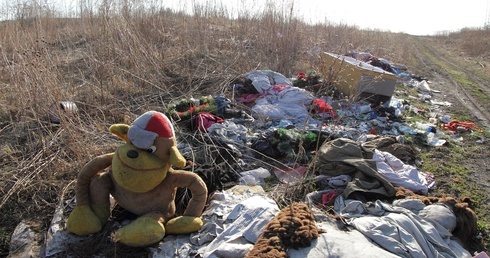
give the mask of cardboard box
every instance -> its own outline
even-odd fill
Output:
[[[351,57],[325,52],[321,54],[321,72],[325,81],[331,81],[343,94],[352,98],[366,97],[368,95],[378,95],[385,101],[390,99],[394,92],[396,83],[396,75],[362,61],[357,60]]]

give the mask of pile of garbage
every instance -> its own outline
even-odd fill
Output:
[[[252,157],[263,160],[274,160],[289,167],[306,166],[310,163],[321,145],[325,142],[340,138],[346,138],[362,144],[372,138],[387,137],[394,137],[401,143],[408,134],[430,146],[442,146],[449,140],[462,141],[463,134],[481,130],[471,121],[455,121],[440,108],[452,104],[436,100],[427,80],[401,73],[397,75],[397,82],[401,89],[395,91],[388,101],[376,103],[369,98],[345,98],[336,93],[333,85],[328,85],[318,75],[301,73],[295,78],[287,78],[283,75],[269,70],[255,70],[246,74],[241,81],[230,86],[233,98],[226,96],[202,96],[198,98],[182,99],[168,105],[167,113],[186,134],[194,136],[196,132],[207,135],[199,140],[222,143],[228,154],[236,153],[235,161]],[[182,141],[180,146],[184,153],[192,150],[191,141]],[[407,88],[417,88],[418,96],[412,96],[407,94]],[[430,109],[418,108],[417,103],[430,104]]]
[[[280,184],[293,185],[308,181],[314,183],[316,190],[307,194],[304,200],[312,208],[326,211],[335,206],[335,212],[342,217],[358,217],[373,212],[369,206],[378,201],[379,215],[389,212],[398,212],[378,200],[393,200],[407,197],[396,193],[407,191],[415,195],[426,196],[437,184],[437,178],[428,171],[420,171],[417,147],[403,143],[406,136],[410,136],[429,146],[441,146],[450,141],[463,141],[462,136],[481,130],[473,122],[452,120],[440,107],[452,104],[436,100],[437,92],[430,89],[428,80],[402,72],[396,74],[398,87],[386,102],[377,102],[372,98],[346,98],[338,94],[333,86],[314,73],[301,73],[295,78],[288,78],[281,74],[270,70],[254,70],[244,75],[243,79],[230,85],[232,99],[227,96],[205,96],[198,99],[180,100],[178,104],[169,105],[168,113],[183,130],[180,139],[190,136],[178,145],[184,156],[194,160],[192,169],[199,174],[203,166],[212,172],[202,176],[212,191],[224,191],[235,185],[259,186],[266,187],[275,180]],[[476,225],[476,217],[472,211],[467,210],[467,224]],[[455,257],[466,254],[463,248],[451,246],[460,251],[449,254]],[[205,156],[199,146],[215,146],[213,151],[208,150]],[[417,96],[412,96],[406,93],[408,88],[416,88]],[[430,109],[417,108],[418,103],[430,105]],[[181,102],[187,105],[185,110],[177,110]],[[458,232],[453,224],[448,230]],[[474,234],[477,227],[468,227],[473,231],[468,234]],[[410,122],[413,115],[419,119],[414,122]],[[418,213],[426,204],[420,204]],[[176,116],[176,111],[186,115]],[[455,216],[449,207],[450,216]]]
[[[437,91],[431,90],[428,79],[406,73],[406,68],[365,53],[350,53],[344,56],[328,55],[332,62],[348,63],[346,57],[361,61],[358,78],[343,78],[340,71],[332,78],[332,70],[319,73],[308,71],[291,78],[270,70],[252,70],[229,86],[229,95],[188,97],[169,103],[164,111],[175,123],[179,150],[186,159],[194,161],[184,169],[197,173],[205,182],[208,188],[210,205],[203,213],[205,225],[201,231],[191,236],[165,237],[159,247],[152,250],[153,257],[166,257],[166,250],[175,253],[171,246],[180,246],[179,254],[200,254],[206,257],[221,254],[242,256],[252,249],[262,231],[281,209],[262,191],[258,194],[247,191],[237,194],[235,189],[240,186],[266,188],[272,188],[272,184],[296,186],[307,182],[315,187],[301,199],[309,206],[301,207],[309,218],[310,208],[320,224],[319,215],[334,212],[346,226],[355,227],[359,232],[352,232],[351,238],[359,237],[360,245],[385,257],[409,253],[451,257],[472,257],[458,243],[451,240],[453,235],[461,231],[460,218],[456,219],[454,209],[444,204],[445,209],[432,213],[431,204],[421,198],[405,201],[406,196],[426,196],[437,184],[437,178],[428,171],[420,171],[417,147],[405,144],[405,139],[408,135],[429,146],[441,146],[450,141],[463,141],[464,136],[480,130],[473,122],[452,120],[441,108],[452,103],[437,100]],[[324,218],[322,225],[329,230],[318,229],[313,224],[304,224],[316,230],[311,251],[332,250],[331,255],[342,255],[340,247],[349,244],[339,234],[331,233],[338,229],[329,218]],[[388,220],[403,223],[407,215],[417,227],[428,230],[415,236],[403,235],[403,239],[380,238],[381,233],[368,228],[369,223],[381,225]],[[50,230],[52,234],[46,248],[46,257],[67,253],[62,242],[73,241],[62,229],[64,210],[60,209]],[[462,208],[458,214],[465,214],[465,236],[476,232],[476,218],[470,209]],[[189,197],[185,189],[179,189],[176,201],[177,212],[184,210]],[[358,84],[357,92],[344,91],[340,84],[349,80]],[[305,257],[302,251],[288,250],[289,257]],[[392,87],[393,83],[380,82],[379,78],[395,80],[396,86],[387,90],[381,87]],[[361,236],[360,232],[379,245],[374,245]],[[409,88],[416,88],[417,96],[407,92]],[[418,104],[430,105],[430,109],[417,107]],[[431,227],[425,219],[435,223]],[[244,216],[248,211],[255,216]],[[436,219],[441,214],[445,221]],[[460,204],[452,206],[467,207]]]

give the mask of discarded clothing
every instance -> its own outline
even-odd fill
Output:
[[[249,80],[253,87],[255,88],[256,92],[261,94],[268,91],[272,86],[278,84],[289,85],[293,85],[291,81],[283,75],[279,73],[269,70],[255,70],[250,72],[245,75],[245,80]]]
[[[293,85],[298,87],[302,87],[303,88],[309,86],[314,86],[320,84],[321,84],[321,77],[313,71],[309,71],[306,73],[302,72],[301,71],[293,81]]]
[[[256,100],[252,110],[260,117],[279,120],[284,119],[288,119],[302,123],[303,123],[309,120],[319,123],[310,117],[307,107],[311,106],[313,101],[315,98],[311,93],[303,89],[291,86],[277,87],[277,84],[276,87],[272,87],[264,93],[267,93]]]
[[[473,129],[481,130],[476,124],[472,122],[462,121],[453,120],[446,124],[442,124],[441,127],[444,129],[452,131],[465,131]]]
[[[306,201],[310,207],[316,207],[321,210],[325,208],[329,209],[334,203],[334,202],[337,197],[338,196],[342,194],[342,190],[329,189],[327,190],[317,191],[311,192],[306,195]]]
[[[372,159],[376,162],[377,171],[387,180],[395,186],[402,186],[407,189],[411,190],[416,193],[420,193],[424,195],[427,195],[429,187],[431,187],[426,179],[422,173],[419,173],[418,169],[413,166],[404,164],[401,160],[397,158],[393,155],[387,152],[383,152],[376,149]]]
[[[198,130],[202,132],[206,132],[209,127],[216,123],[223,123],[223,118],[221,117],[208,112],[198,112],[195,117],[193,123],[193,131]]]
[[[404,208],[389,205],[378,200],[375,203],[375,209],[364,209],[369,215],[364,215],[360,214],[350,222],[355,228],[387,250],[402,257],[472,257],[458,242],[451,238],[451,233],[445,228],[439,224],[433,221],[429,221]]]
[[[282,74],[268,70],[254,70],[245,75],[245,81],[243,87],[238,90],[239,99],[245,104],[251,106],[253,112],[256,117],[272,120],[288,119],[298,123],[322,124],[321,122],[314,119],[310,116],[308,110],[315,98],[312,92],[293,86],[292,82]]]
[[[321,190],[326,189],[344,189],[351,180],[352,182],[352,178],[350,175],[342,174],[344,175],[334,176],[330,176],[320,175],[316,177],[314,181],[317,188]]]
[[[180,99],[176,101],[169,103],[167,109],[166,114],[173,118],[174,120],[179,121],[189,121],[193,115],[199,112],[212,112],[217,110],[217,106],[213,97],[211,96],[204,96],[199,99],[190,98],[188,99]]]
[[[278,128],[277,130],[271,131],[267,131],[252,141],[252,148],[257,151],[269,157],[289,161],[297,159],[303,163],[309,162],[311,158],[311,153],[317,149],[317,144],[320,145],[327,140],[329,136],[319,131],[307,131],[295,129]],[[300,152],[304,155],[299,155]],[[304,150],[304,152],[300,151]]]
[[[406,163],[412,164],[416,161],[417,152],[413,146],[401,143],[399,141],[396,136],[377,136],[373,137],[368,137],[365,143],[362,144],[363,147],[373,153],[375,149],[386,152],[390,153],[399,159]]]
[[[317,221],[317,226],[322,229],[326,230],[327,233],[320,234],[318,239],[313,240],[310,247],[298,249],[291,249],[287,251],[290,257],[300,258],[311,257],[352,257],[375,258],[391,258],[400,257],[385,250],[356,230],[348,229],[343,225],[341,223],[330,218],[324,218],[320,221]]]
[[[333,107],[321,99],[315,99],[313,102],[313,111],[318,114],[327,114],[333,119],[337,118],[338,115],[337,114],[333,109]]]
[[[445,228],[450,232],[452,232],[456,229],[457,225],[457,219],[452,209],[443,204],[437,204],[433,205],[429,205],[425,207],[416,214],[430,221],[430,220],[434,221],[438,223]]]
[[[277,158],[281,156],[280,152],[273,144],[270,137],[272,137],[273,132],[269,132],[269,133],[261,135],[256,138],[252,140],[252,143],[251,148],[257,151],[253,153],[255,157],[260,158],[260,153],[268,157],[275,158]]]
[[[360,144],[352,140],[344,138],[340,138],[324,143],[317,152],[318,157],[316,163],[317,174],[331,176],[336,176],[344,174],[351,174],[354,180],[348,183],[344,191],[344,195],[346,198],[351,194],[355,192],[360,192],[364,194],[369,194],[382,195],[386,197],[393,197],[396,191],[392,184],[382,177],[377,171],[374,160],[366,158],[367,153]]]

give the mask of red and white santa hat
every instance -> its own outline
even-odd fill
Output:
[[[143,114],[135,120],[129,128],[127,135],[130,142],[135,146],[142,149],[146,149],[152,146],[154,142],[157,137],[161,137],[170,138],[174,136],[174,129],[170,120],[162,113],[155,111],[148,111]]]

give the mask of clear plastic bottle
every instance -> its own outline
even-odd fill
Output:
[[[431,131],[432,126],[429,124],[424,123],[416,122],[415,126],[416,128],[424,131],[429,132]]]

